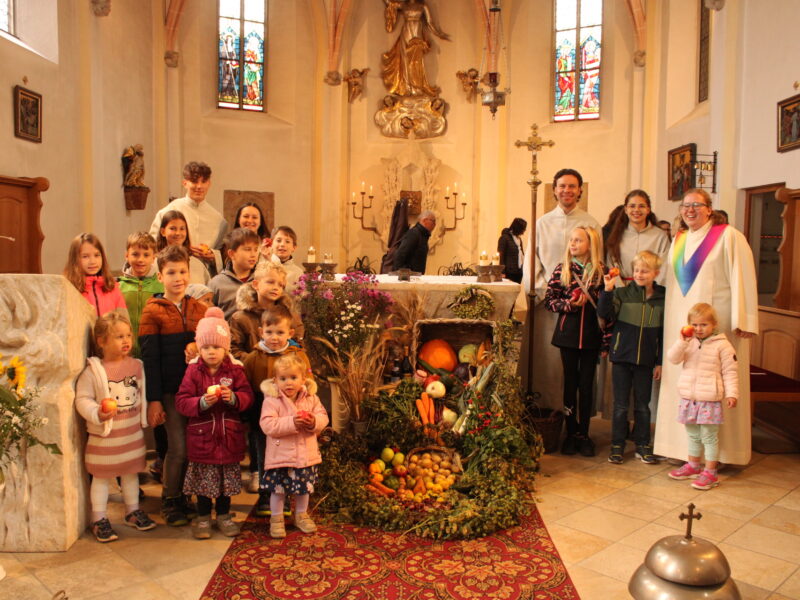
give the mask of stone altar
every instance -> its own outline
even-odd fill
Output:
[[[37,431],[40,440],[58,443],[63,455],[52,455],[40,447],[29,447],[16,463],[5,467],[5,487],[0,492],[0,552],[21,552],[66,551],[78,538],[86,527],[88,496],[87,479],[83,464],[84,428],[74,408],[74,380],[85,365],[91,328],[95,318],[92,308],[63,276],[55,275],[3,274],[0,278],[0,353],[6,358],[18,355],[27,367],[27,387],[37,386],[40,390],[39,401],[48,424]]]

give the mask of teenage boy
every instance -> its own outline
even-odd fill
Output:
[[[140,321],[139,338],[146,376],[147,416],[151,428],[165,423],[168,447],[164,463],[162,503],[162,513],[167,524],[173,526],[185,525],[197,514],[182,493],[186,464],[185,417],[175,409],[175,397],[186,369],[185,347],[194,341],[196,328],[207,307],[185,293],[189,278],[189,255],[185,248],[178,246],[167,246],[157,255],[158,279],[164,286],[164,294],[156,294],[147,301]]]
[[[118,279],[120,290],[127,306],[133,334],[133,343],[132,354],[136,359],[141,357],[138,335],[139,322],[145,305],[148,299],[156,293],[163,293],[164,289],[157,276],[157,269],[155,265],[156,243],[153,237],[146,232],[142,231],[128,235],[125,258],[126,264],[121,275]]]
[[[206,163],[193,161],[186,164],[183,170],[182,186],[186,192],[185,196],[174,200],[157,212],[150,229],[150,234],[157,240],[162,218],[167,211],[175,210],[181,212],[185,218],[188,228],[189,238],[192,242],[191,255],[203,260],[210,272],[215,275],[222,269],[223,263],[220,250],[228,225],[222,215],[205,200],[211,184],[211,169]]]
[[[291,294],[296,287],[299,277],[304,273],[304,269],[294,261],[293,254],[297,247],[297,236],[294,230],[288,226],[282,225],[274,229],[272,240],[272,249],[273,257],[277,257],[284,268],[286,272],[286,293]]]
[[[236,310],[236,295],[242,284],[251,282],[258,258],[261,241],[257,233],[251,229],[237,228],[226,236],[225,243],[227,258],[225,269],[209,281],[208,286],[213,292],[213,304],[223,310],[227,321]]]
[[[636,457],[648,464],[656,464],[650,437],[650,401],[653,380],[659,380],[661,375],[665,288],[654,281],[658,275],[662,261],[657,255],[649,251],[641,251],[632,260],[633,280],[626,287],[615,288],[615,277],[608,274],[604,277],[605,287],[600,296],[597,309],[598,315],[608,321],[614,321],[610,344],[610,360],[612,364],[612,384],[614,399],[612,422],[612,443],[608,461],[614,464],[622,464],[628,428],[629,399],[632,388],[634,397],[634,422],[633,437],[636,447]]]

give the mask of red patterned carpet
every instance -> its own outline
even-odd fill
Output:
[[[315,535],[306,535],[291,527],[287,528],[288,536],[283,541],[269,538],[265,520],[250,516],[212,576],[200,600],[323,600],[399,600],[490,599],[513,600],[566,600],[580,598],[537,511],[534,507],[520,525],[485,538],[466,541],[440,542],[378,530],[348,526],[321,527]]]

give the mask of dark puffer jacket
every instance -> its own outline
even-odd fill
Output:
[[[609,332],[610,340],[610,360],[614,363],[623,363],[643,366],[654,367],[662,364],[662,350],[665,292],[665,287],[654,283],[652,296],[646,298],[646,289],[632,282],[625,287],[617,288],[611,292],[602,291],[598,305],[598,314],[609,322],[614,322],[613,327]]]
[[[570,286],[565,289],[561,282],[562,264],[558,265],[554,270],[550,279],[544,301],[547,309],[553,312],[562,313],[558,319],[551,343],[557,347],[577,349],[596,349],[605,350],[604,341],[604,332],[599,325],[596,310],[592,303],[588,301],[581,307],[572,306],[569,301],[574,291],[581,289],[576,279],[583,276],[584,268],[573,260],[570,264],[572,275]],[[598,299],[602,284],[586,286],[595,304]]]

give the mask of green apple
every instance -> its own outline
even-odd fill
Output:
[[[380,457],[386,464],[390,463],[395,455],[394,451],[391,448],[387,447],[382,450]]]

